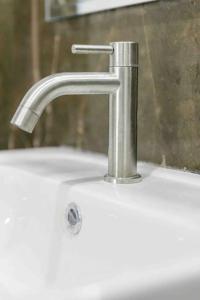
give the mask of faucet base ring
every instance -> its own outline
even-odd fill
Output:
[[[104,181],[109,183],[120,184],[128,184],[137,183],[141,181],[142,179],[142,178],[140,174],[136,174],[135,176],[131,177],[123,178],[119,178],[111,176],[107,174],[104,177]]]

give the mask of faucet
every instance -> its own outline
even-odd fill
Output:
[[[72,53],[79,54],[97,54],[102,53],[109,54],[109,72],[87,73],[89,72],[73,73],[60,73],[51,75],[41,80],[31,87],[25,95],[13,117],[11,123],[16,126],[27,132],[32,132],[46,106],[53,100],[58,97],[63,95],[82,94],[109,94],[109,137],[108,160],[108,173],[103,177],[106,182],[122,184],[123,183],[132,183],[141,181],[141,177],[137,172],[137,117],[138,95],[138,43],[130,41],[124,41],[120,42],[114,42],[107,45],[72,45]]]

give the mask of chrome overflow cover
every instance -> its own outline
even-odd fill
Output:
[[[78,234],[80,231],[81,230],[82,220],[79,208],[78,207],[75,203],[70,203],[66,209],[65,214],[65,222],[67,226],[67,229],[73,234]]]

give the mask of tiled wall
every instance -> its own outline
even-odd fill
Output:
[[[72,19],[58,23],[47,24],[43,20],[43,0],[5,0],[0,0],[0,104],[0,149],[22,147],[69,144],[76,147],[103,152],[107,152],[108,126],[108,102],[105,96],[71,96],[61,98],[53,103],[42,117],[33,137],[20,131],[9,127],[9,120],[24,93],[34,81],[51,73],[63,71],[107,71],[108,57],[104,56],[75,56],[70,53],[71,43],[105,43],[118,40],[131,40],[138,41],[140,45],[140,53],[138,135],[139,140],[138,151],[140,159],[154,162],[164,165],[195,170],[200,170],[200,0],[162,0],[153,3],[125,8]]]

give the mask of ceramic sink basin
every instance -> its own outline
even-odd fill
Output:
[[[139,163],[139,171],[143,177],[142,183],[127,185],[112,185],[101,180],[107,169],[107,158],[103,156],[64,148],[46,148],[46,149],[6,151],[1,152],[0,159],[0,299],[9,300],[131,300],[200,300],[200,177],[196,174],[161,168],[145,163]],[[76,233],[70,225],[67,213],[72,202],[77,207],[79,216],[79,227]]]

